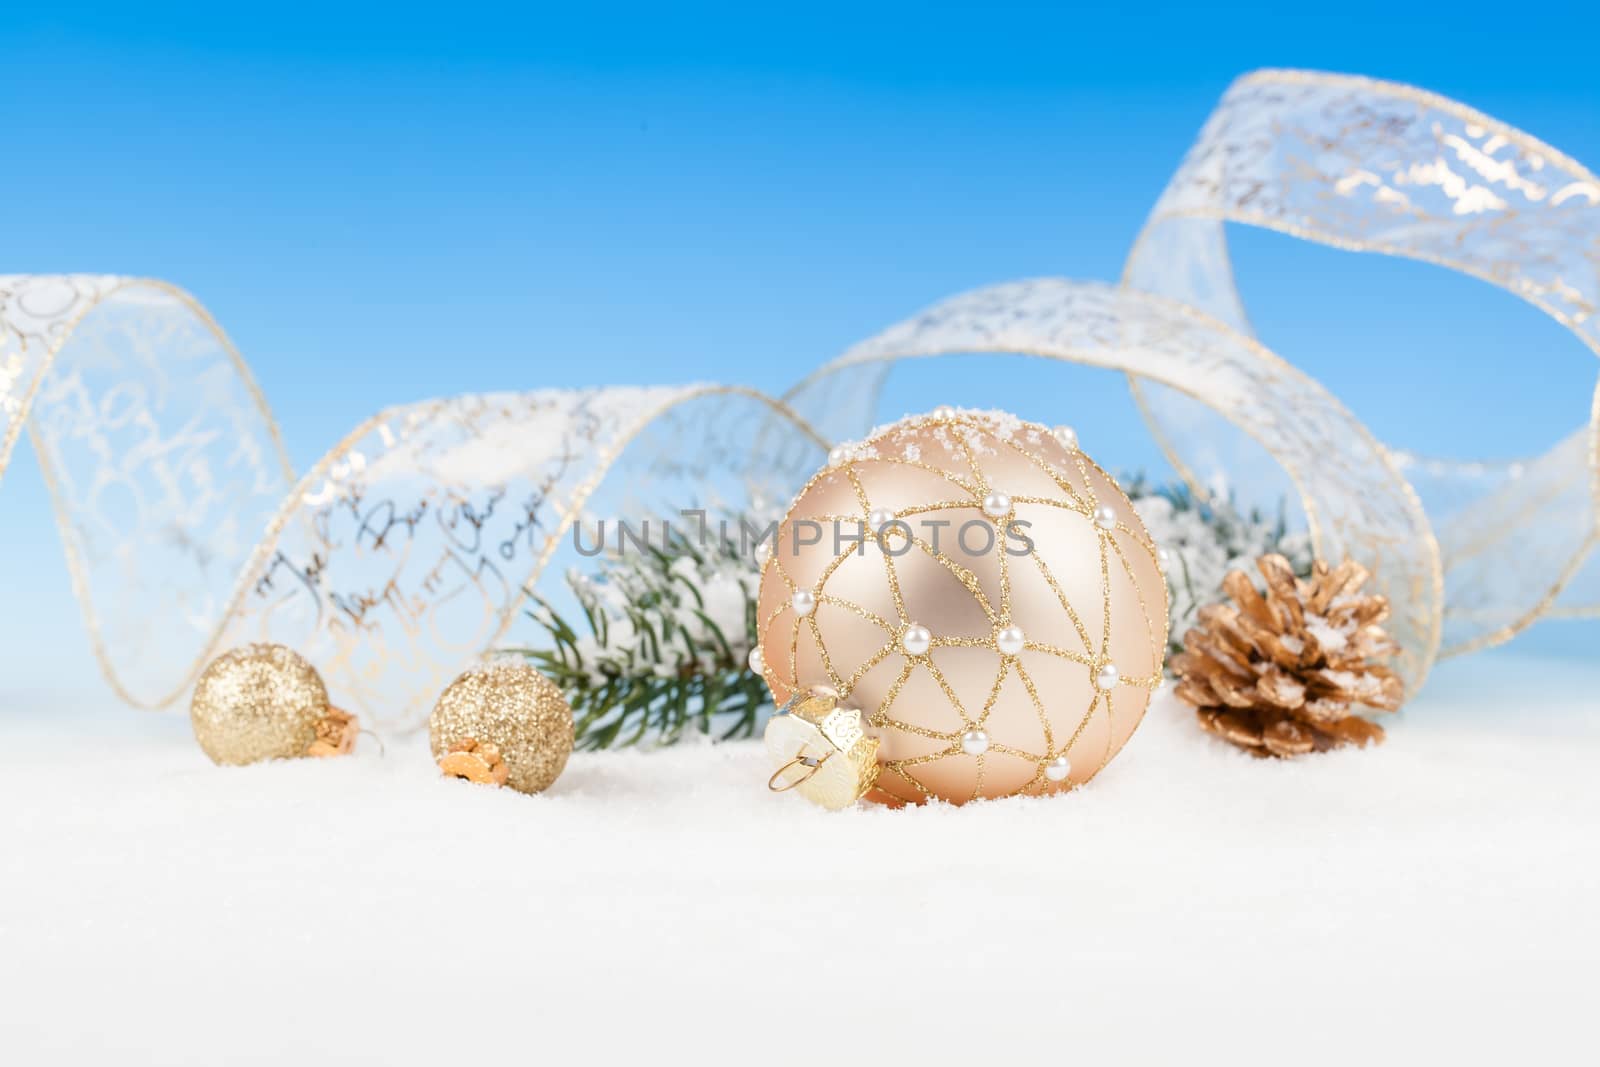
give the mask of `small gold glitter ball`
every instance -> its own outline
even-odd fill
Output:
[[[207,667],[196,684],[191,705],[191,724],[197,741],[206,755],[219,765],[241,765],[274,758],[290,758],[306,755],[318,739],[318,724],[329,718],[330,708],[326,688],[318,672],[303,658],[283,645],[252,644],[231,650],[216,657]]]
[[[436,762],[463,748],[495,745],[506,768],[505,784],[523,793],[540,793],[561,775],[574,745],[574,723],[570,706],[558,686],[528,664],[507,658],[492,660],[466,671],[447,687],[439,699],[429,719],[430,746]]]

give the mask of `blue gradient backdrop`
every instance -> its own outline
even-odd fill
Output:
[[[256,369],[300,468],[380,406],[470,390],[719,379],[778,391],[847,344],[936,299],[979,284],[1045,273],[1114,280],[1143,216],[1231,78],[1259,66],[1305,66],[1405,80],[1468,102],[1600,167],[1600,17],[1591,5],[1402,5],[1120,6],[771,5],[347,6],[82,5],[0,14],[6,93],[0,271],[112,271],[162,277],[189,288],[218,316]],[[1265,341],[1320,376],[1387,440],[1437,454],[1513,456],[1541,449],[1581,423],[1599,367],[1564,331],[1510,296],[1427,267],[1348,255],[1258,233],[1236,232],[1241,287]],[[25,444],[0,488],[0,699],[61,667],[88,673],[90,661],[37,474]],[[884,415],[958,399],[1027,396],[1022,413],[1078,423],[1103,463],[1128,470],[1156,462],[1115,381],[1088,373],[1070,397],[998,389],[964,362],[897,382]],[[1596,625],[1541,626],[1522,647],[1581,655],[1595,645]]]

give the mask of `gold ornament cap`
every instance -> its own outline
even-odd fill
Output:
[[[191,725],[200,748],[218,765],[242,765],[268,759],[343,755],[352,751],[360,725],[354,716],[330,704],[322,677],[305,659],[284,645],[252,644],[230,650],[214,658],[198,679],[191,703]]]
[[[552,784],[562,772],[574,746],[574,721],[570,706],[559,687],[534,668],[510,656],[492,659],[463,673],[443,691],[429,719],[431,751],[443,774],[491,786],[505,785],[522,793],[538,793]]]
[[[446,754],[437,760],[441,772],[447,777],[463,778],[475,783],[498,787],[505,784],[509,776],[509,770],[497,746],[488,742],[480,743],[474,738],[469,737],[455,743]]]
[[[810,801],[828,810],[841,810],[853,805],[875,786],[880,771],[877,756],[879,741],[866,735],[860,710],[839,705],[836,695],[819,688],[795,695],[768,724],[764,736],[771,764],[776,767],[767,785],[776,793],[794,789]]]

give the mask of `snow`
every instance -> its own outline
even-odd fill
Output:
[[[1130,481],[1134,494],[1131,500],[1152,541],[1169,552],[1171,559],[1165,569],[1169,576],[1171,635],[1179,645],[1185,632],[1195,624],[1199,608],[1217,599],[1227,573],[1237,570],[1245,573],[1259,588],[1263,585],[1256,562],[1263,554],[1276,552],[1285,555],[1298,572],[1309,572],[1312,556],[1310,539],[1303,531],[1282,531],[1276,518],[1238,511],[1224,500],[1212,505],[1218,520],[1209,523],[1195,507],[1178,508],[1165,495]]]
[[[577,754],[551,793],[535,799],[437,779],[417,738],[340,759],[217,770],[194,747],[183,715],[147,715],[54,693],[0,702],[0,1045],[10,1063],[535,1062],[1272,1064],[1576,1062],[1587,1058],[1600,881],[1600,777],[1594,773],[1600,718],[1592,665],[1521,661],[1500,652],[1442,669],[1380,747],[1283,764],[1252,760],[1201,734],[1164,693],[1127,749],[1090,787],[1062,799],[832,815],[767,791],[759,744],[697,745],[654,753]]]
[[[1350,630],[1337,628],[1322,616],[1308,613],[1304,616],[1304,624],[1307,631],[1316,641],[1321,650],[1328,655],[1337,655],[1345,651],[1349,643]]]

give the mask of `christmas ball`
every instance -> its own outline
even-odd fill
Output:
[[[1160,679],[1167,638],[1167,589],[1155,545],[1117,483],[1083,453],[1071,431],[1027,423],[1004,413],[943,409],[882,428],[863,443],[841,446],[792,503],[762,568],[758,613],[759,665],[777,703],[824,693],[842,709],[860,711],[867,736],[877,740],[877,783],[868,798],[894,803],[940,799],[952,802],[1071,789],[1093,777],[1119,751],[1139,722]]]
[[[222,653],[207,666],[197,682],[191,704],[191,724],[197,741],[204,752],[218,765],[243,765],[267,759],[344,754],[352,749],[358,728],[354,717],[329,704],[326,688],[318,672],[302,657],[282,645],[253,644]]]
[[[444,690],[429,719],[431,751],[444,773],[487,784],[504,784],[523,793],[538,793],[553,783],[563,770],[574,745],[574,722],[570,706],[558,687],[535,669],[520,660],[505,658],[488,661],[462,674]]]

